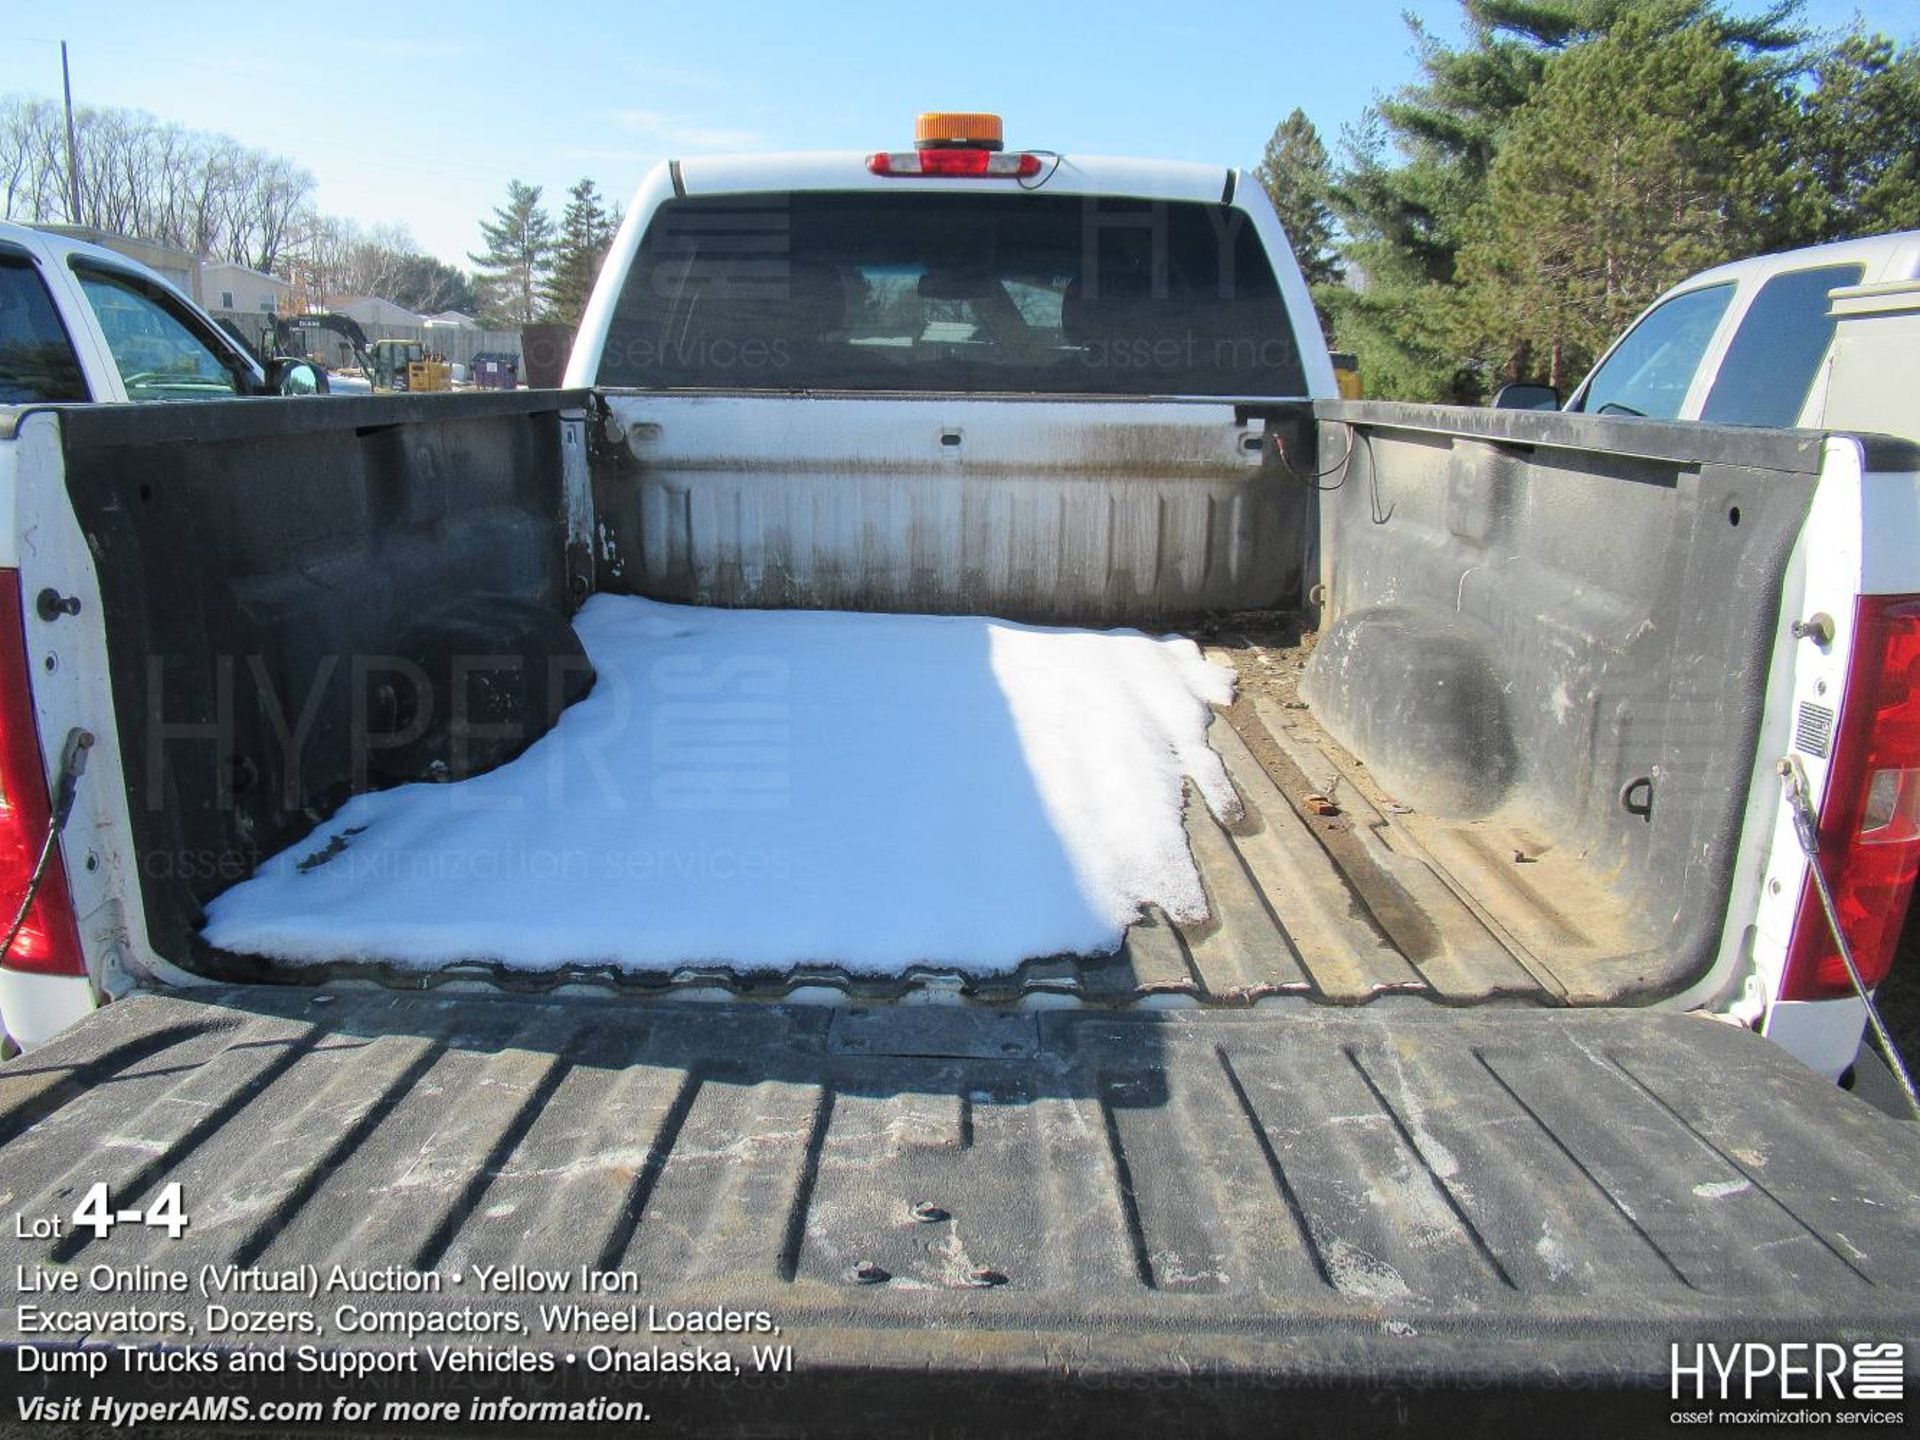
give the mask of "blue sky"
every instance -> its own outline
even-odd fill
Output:
[[[953,19],[925,7],[828,4],[470,3],[460,6],[327,4],[200,9],[98,0],[60,20],[48,6],[0,46],[0,92],[59,93],[58,39],[70,41],[77,101],[131,107],[293,157],[316,176],[320,208],[367,223],[402,222],[427,250],[457,264],[479,243],[477,225],[515,176],[544,186],[557,212],[566,186],[586,174],[623,203],[656,160],[718,150],[877,148],[908,143],[915,112],[930,108],[991,109],[1005,115],[1010,146],[1253,164],[1276,122],[1299,104],[1330,140],[1378,94],[1414,76],[1413,45],[1401,12],[1420,12],[1440,35],[1457,34],[1456,5],[1379,0],[1078,3],[976,1]],[[1903,40],[1920,39],[1920,5],[1913,0],[1809,0],[1807,23],[1838,28],[1855,16]]]

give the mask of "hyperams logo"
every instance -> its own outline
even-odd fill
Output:
[[[1670,1397],[1673,1401],[1724,1405],[1802,1401],[1855,1407],[1870,1402],[1904,1402],[1905,1358],[1903,1342],[1881,1343],[1791,1342],[1673,1343],[1670,1348]],[[1837,1413],[1829,1408],[1816,1411],[1676,1411],[1672,1418],[1677,1423],[1756,1421],[1829,1423],[1839,1421],[1904,1424],[1904,1411],[1873,1409]]]

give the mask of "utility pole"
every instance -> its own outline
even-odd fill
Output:
[[[77,225],[81,223],[79,174],[77,166],[77,148],[67,44],[63,39],[60,44],[65,106],[66,150],[70,223]]]

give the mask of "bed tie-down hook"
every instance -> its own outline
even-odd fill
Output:
[[[1854,989],[1864,1003],[1869,1023],[1916,1119],[1920,1121],[1920,1096],[1901,1056],[1881,1016],[1876,1001],[1864,983],[1839,917],[1819,854],[1817,817],[1812,805],[1810,788],[1798,758],[1790,755],[1777,763],[1794,829],[1840,957]]]

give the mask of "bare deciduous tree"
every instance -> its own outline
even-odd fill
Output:
[[[310,223],[313,176],[289,160],[243,146],[230,138],[186,130],[139,111],[101,107],[76,109],[76,182],[70,191],[62,109],[49,101],[15,95],[0,100],[0,193],[8,217],[34,222],[67,222],[137,236],[270,271],[280,267]],[[78,190],[78,214],[68,197]]]
[[[295,309],[318,308],[340,294],[370,294],[431,310],[476,307],[472,286],[463,272],[421,253],[413,236],[401,225],[358,226],[354,221],[321,215],[312,204],[314,178],[289,159],[244,146],[230,137],[192,131],[131,109],[85,108],[76,111],[78,213],[69,199],[64,112],[55,102],[24,96],[0,97],[0,204],[6,217],[34,223],[74,223],[176,246],[205,259],[227,259],[290,279]]]

